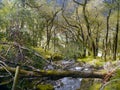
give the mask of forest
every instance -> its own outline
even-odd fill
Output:
[[[120,0],[0,0],[0,90],[120,90],[120,39],[119,35],[120,23]]]

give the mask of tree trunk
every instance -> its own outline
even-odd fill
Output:
[[[106,39],[105,38],[106,43],[105,41],[105,47],[104,52],[105,50],[104,58],[106,62],[107,49],[108,44],[108,40],[109,28],[109,21],[111,13],[111,9],[110,8],[107,18],[107,24],[106,22],[107,26]]]
[[[117,15],[117,19],[116,30],[115,37],[114,42],[115,40],[114,44],[116,44],[114,46],[113,59],[116,60],[116,56],[118,44],[118,38],[119,26],[119,9],[120,7],[118,2],[117,8],[118,6]]]

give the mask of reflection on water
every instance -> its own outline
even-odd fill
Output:
[[[56,85],[54,86],[55,87],[55,90],[75,90],[77,89],[80,88],[81,81],[82,79],[80,78],[65,77],[61,79],[56,81]],[[72,70],[72,71],[81,71],[82,70],[82,67],[79,66],[73,66],[75,64],[75,60],[68,60],[66,61],[66,60],[63,60],[61,63],[62,64],[62,66],[66,66],[66,67],[69,67],[68,70]],[[70,67],[69,66],[70,66]],[[73,66],[73,67],[72,66]]]
[[[55,90],[75,90],[79,88],[80,88],[81,80],[83,79],[79,78],[74,79],[76,78],[66,77],[64,78],[63,78],[58,81],[56,81],[60,83],[56,85],[58,86],[55,86]]]

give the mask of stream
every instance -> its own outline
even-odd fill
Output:
[[[57,84],[57,86],[54,86],[55,87],[55,90],[76,90],[77,89],[80,88],[81,81],[82,79],[80,78],[75,79],[76,78],[66,77],[59,80],[60,83],[62,84]],[[60,85],[58,86],[58,85]]]
[[[75,90],[79,89],[81,84],[82,78],[75,78],[69,77],[65,77],[56,81],[54,81],[54,84],[52,82],[53,87],[54,86],[55,90]],[[77,63],[76,64],[75,60],[63,60],[59,62],[56,62],[60,64],[65,67],[63,68],[65,69],[75,71],[82,71],[80,70],[87,71],[91,71],[92,70],[90,66],[88,65],[84,65],[85,67],[84,68]],[[48,66],[48,69],[54,69],[54,67],[50,66]]]

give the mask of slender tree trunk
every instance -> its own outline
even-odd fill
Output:
[[[116,60],[117,49],[118,45],[118,38],[119,26],[119,12],[120,8],[119,10],[120,7],[118,2],[117,7],[118,7],[117,14],[117,21],[116,28],[115,39],[115,43],[114,41],[115,45],[114,46],[113,59]]]
[[[50,39],[50,35],[48,25],[47,28],[47,46],[46,44],[47,48],[45,49],[49,50]]]
[[[47,40],[46,44],[47,42],[45,50],[49,50],[50,48],[51,35],[51,31],[53,26],[53,21],[49,26],[49,21],[47,21],[47,28],[46,26],[47,32],[46,31],[47,35]],[[51,24],[52,24],[52,25],[51,26]]]
[[[94,58],[96,58],[96,48],[95,43],[91,35],[91,31],[90,26],[87,15],[86,14],[86,10],[87,0],[85,0],[83,7],[83,11],[84,19],[86,23],[87,30],[88,34],[88,39],[90,42],[92,46],[92,50]]]
[[[107,60],[106,55],[107,57],[107,52],[108,40],[109,28],[109,22],[111,11],[111,10],[110,8],[107,18],[107,24],[106,22],[107,26],[106,39],[105,38],[106,43],[105,41],[105,47],[104,51],[105,51],[104,57],[105,61]]]
[[[99,40],[97,36],[96,41],[96,46],[95,50],[96,48],[95,52],[96,51],[95,55],[97,56],[98,54],[98,44]]]
[[[78,12],[79,10],[77,6],[76,10],[76,14],[77,18],[76,16],[76,21],[80,22],[79,23],[80,30],[79,28],[77,38],[80,42],[80,37],[79,36],[83,37],[82,38],[83,46],[83,56],[81,57],[86,57],[87,52],[86,54],[87,50],[86,45],[87,40],[86,42],[85,37],[83,30],[83,28],[81,24],[80,18]]]
[[[99,23],[98,21],[97,26],[97,30],[96,34],[97,32],[96,36],[95,45],[96,43],[95,47],[96,45],[96,57],[98,55],[99,47],[99,40],[100,38],[99,29],[102,24],[103,23]]]

